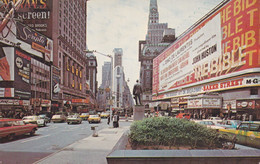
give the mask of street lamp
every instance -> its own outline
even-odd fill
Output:
[[[113,56],[111,55],[101,53],[95,50],[91,51],[87,50],[84,50],[84,52],[89,53],[94,53],[94,52],[99,54],[110,58],[111,60],[111,82],[110,97],[110,103],[109,101],[110,107],[110,122],[112,122],[112,112],[113,98],[113,94],[112,96],[113,92]]]

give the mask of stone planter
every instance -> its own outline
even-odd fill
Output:
[[[112,151],[107,157],[108,164],[145,164],[143,163],[152,164],[158,163],[169,164],[250,164],[259,164],[260,160],[260,150],[257,149],[253,150],[248,150],[244,149],[238,150],[125,150],[128,138],[126,133],[120,139]]]

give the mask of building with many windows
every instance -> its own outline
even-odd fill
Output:
[[[144,105],[152,107],[151,101],[152,99],[152,87],[153,65],[153,59],[159,55],[169,44],[175,40],[175,30],[173,29],[168,28],[168,27],[167,23],[159,23],[159,14],[158,9],[157,0],[150,0],[149,14],[148,23],[148,28],[146,36],[146,40],[139,41],[139,61],[141,62],[140,73],[140,80],[143,91],[142,100]]]

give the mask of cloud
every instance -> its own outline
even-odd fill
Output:
[[[150,0],[88,0],[87,17],[87,45],[90,50],[96,50],[102,53],[109,54],[113,54],[113,48],[123,48],[123,63],[126,79],[130,78],[130,88],[131,90],[137,78],[139,79],[140,62],[138,60],[138,44],[139,40],[145,40],[148,26],[149,6]],[[221,0],[157,0],[159,15],[159,23],[168,23],[168,28],[174,28],[177,36],[183,32],[208,12],[221,2]],[[98,87],[101,84],[102,68],[104,61],[110,61],[110,59],[96,54],[98,62]]]

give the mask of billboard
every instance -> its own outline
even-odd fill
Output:
[[[51,91],[52,100],[59,100],[60,86],[60,69],[54,66],[50,67],[52,68],[52,73],[51,77],[52,77],[51,83],[52,89],[51,87],[52,93]]]
[[[35,50],[44,54],[43,59],[48,62],[53,61],[53,41],[45,36],[39,33],[27,26],[26,26],[19,22],[16,23],[17,29],[17,39],[18,39],[30,45],[31,47],[31,49]]]
[[[31,63],[31,57],[27,54],[17,49],[15,49],[14,58],[14,67],[15,77],[14,86],[15,90],[14,93],[15,97],[18,97],[22,99],[30,99],[31,97],[31,88],[30,81]]]
[[[0,97],[14,97],[14,87],[12,82],[13,82],[15,78],[14,71],[14,48],[12,47],[5,47],[1,45],[0,46]]]
[[[52,4],[53,0],[23,0],[19,9],[16,13],[15,11],[15,17],[24,21],[22,22],[31,28],[50,38],[52,38]],[[15,3],[19,0],[0,0],[0,2],[7,4],[11,1]],[[4,11],[4,7],[3,6],[0,10],[3,12]]]
[[[0,47],[0,97],[13,97],[23,99],[30,99],[31,95],[30,75],[31,67],[31,57],[27,54],[24,52],[19,50],[12,47]]]
[[[153,94],[158,96],[153,96],[159,98],[164,98],[160,94],[185,88],[192,87],[230,77],[234,77],[245,74],[249,72],[260,72],[259,39],[259,8],[257,0],[243,1],[232,0],[224,5],[219,10],[215,10],[210,16],[203,20],[190,30],[183,35],[158,56],[153,61]]]

